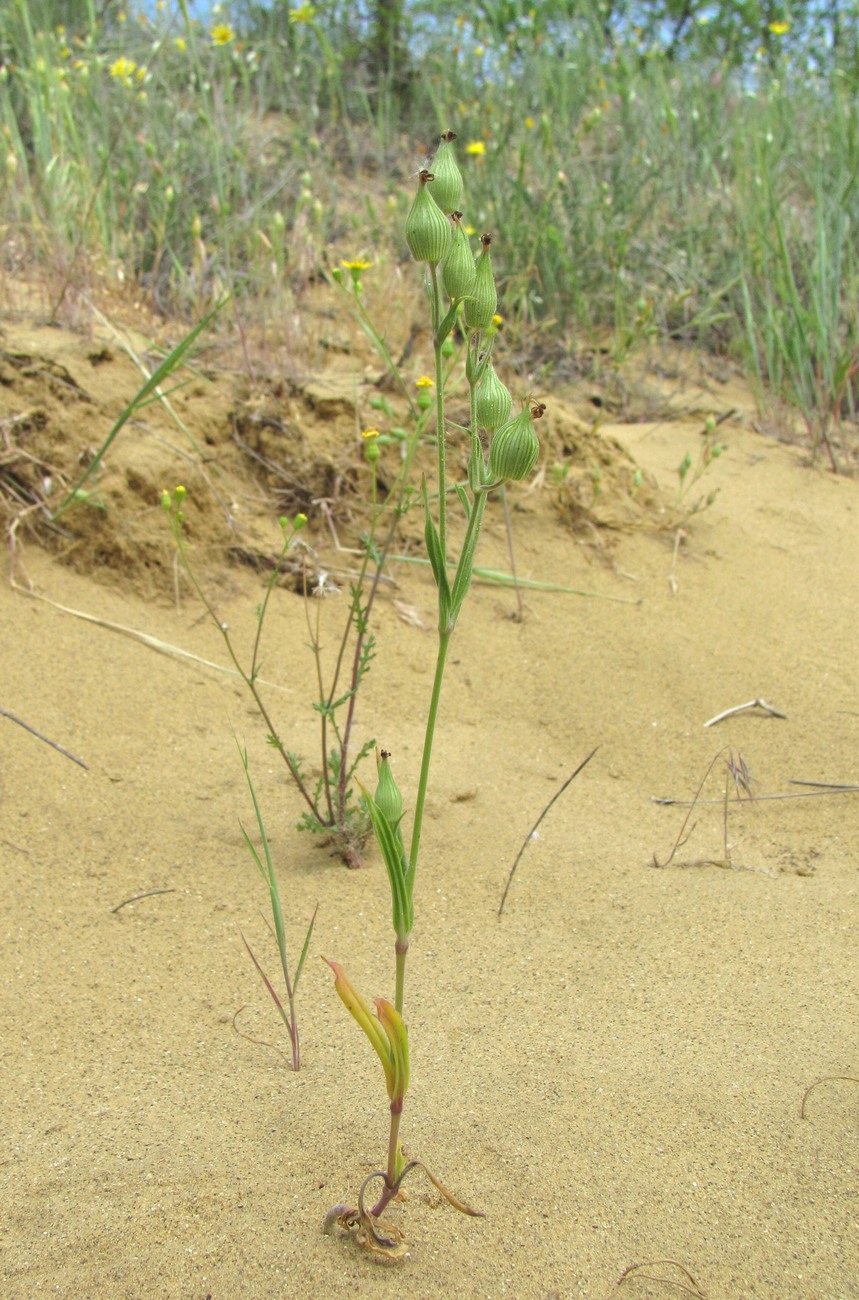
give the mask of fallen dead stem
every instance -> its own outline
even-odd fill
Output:
[[[578,765],[571,774],[563,783],[545,806],[526,836],[509,871],[497,914],[500,920],[512,881],[520,860],[527,846],[531,841],[541,823],[554,804],[594,756],[597,751],[598,745]]]
[[[673,846],[665,861],[660,861],[654,852],[650,865],[657,868],[666,868],[673,863],[680,868],[712,866],[728,870],[749,871],[770,876],[775,874],[764,869],[736,862],[733,858],[728,836],[729,807],[732,803],[750,802],[756,802],[758,797],[752,794],[752,780],[745,760],[742,754],[729,749],[718,752],[710,762],[692,799]],[[724,793],[720,799],[705,801],[709,803],[719,802],[723,807],[722,830],[722,855],[705,856],[674,862],[677,853],[691,838],[697,823],[688,826],[693,813],[700,800],[701,793],[714,767],[721,759],[725,765],[725,782]],[[732,784],[736,797],[732,800],[728,797]],[[663,800],[657,802],[670,803],[681,801]]]
[[[859,1077],[854,1076],[836,1075],[828,1075],[820,1078],[810,1085],[804,1092],[801,1105],[800,1116],[801,1119],[806,1119],[806,1103],[811,1092],[823,1083],[831,1081],[844,1081],[853,1082],[859,1084]]]
[[[232,1025],[236,1034],[241,1038],[256,1046],[268,1048],[274,1051],[289,1065],[289,1059],[283,1051],[276,1045],[260,1038],[254,1036],[240,1029],[237,1024],[238,1017],[248,1008],[246,1003],[236,1010],[232,1019]]]
[[[30,725],[4,709],[0,707],[0,716],[5,717],[23,728],[35,737],[53,748],[62,755],[84,769],[88,770],[88,763],[72,754],[56,742],[45,736]]]
[[[660,1259],[631,1265],[622,1273],[614,1288],[618,1289],[625,1283],[632,1280],[646,1280],[673,1287],[695,1297],[699,1300],[707,1300],[706,1295],[690,1271],[683,1265],[671,1259]],[[661,1277],[651,1273],[642,1272],[641,1270],[662,1267],[671,1267],[682,1273],[686,1281],[668,1277]]]

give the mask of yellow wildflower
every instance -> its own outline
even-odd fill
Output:
[[[232,28],[229,24],[223,23],[212,27],[210,35],[213,46],[224,46],[232,43],[235,39],[235,34]]]
[[[362,258],[358,258],[350,260],[341,260],[342,267],[351,271],[362,271],[372,267],[373,263]]]
[[[377,438],[380,436],[379,429],[371,428],[362,431],[361,436],[362,440],[372,440]]]
[[[416,386],[420,389],[426,389],[434,386],[434,380],[424,374],[416,380]]]
[[[109,68],[109,72],[110,76],[116,79],[128,82],[135,71],[137,66],[133,60],[129,59],[124,56],[121,56],[111,64]]]
[[[290,9],[289,14],[289,22],[292,24],[300,23],[305,24],[312,22],[316,12],[314,6],[308,3],[304,3],[299,8]]]
[[[790,22],[783,20],[777,20],[769,23],[768,28],[769,32],[775,35],[780,36],[789,32],[791,26]]]
[[[486,146],[484,141],[479,140],[466,143],[465,150],[466,154],[474,156],[483,156],[486,152]]]
[[[535,124],[534,118],[529,116],[525,120],[525,125],[526,129],[531,130],[534,128]]]
[[[184,53],[187,48],[187,43],[184,37],[179,36],[175,38],[173,43],[175,47],[180,53]]]

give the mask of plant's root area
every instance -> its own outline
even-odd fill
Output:
[[[329,1235],[337,1227],[351,1235],[356,1244],[380,1261],[396,1263],[409,1258],[408,1246],[401,1230],[394,1225],[387,1223],[380,1218],[375,1220],[367,1213],[347,1205],[336,1205],[326,1216],[322,1230]]]
[[[392,1200],[400,1197],[403,1180],[415,1168],[421,1169],[445,1199],[459,1212],[472,1217],[484,1217],[483,1213],[468,1206],[452,1194],[420,1160],[409,1160],[394,1184],[389,1186],[384,1171],[374,1171],[364,1180],[359,1191],[357,1208],[343,1204],[333,1207],[324,1218],[323,1233],[330,1234],[336,1227],[350,1235],[357,1244],[379,1261],[398,1263],[411,1257],[403,1232],[397,1227],[383,1220],[380,1214],[374,1214],[366,1210],[364,1203],[367,1188],[375,1179],[382,1179],[385,1189],[380,1202],[383,1208]]]

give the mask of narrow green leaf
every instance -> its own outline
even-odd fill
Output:
[[[319,908],[318,902],[310,922],[296,970],[294,979],[293,990],[297,990],[300,977],[307,955],[312,934]]]
[[[81,490],[85,484],[100,468],[103,459],[113,441],[127,422],[141,406],[146,404],[148,398],[183,361],[189,349],[229,299],[231,295],[227,295],[201,320],[167,356],[135,395],[114,424],[107,437],[84,473],[51,516],[52,520],[58,520],[70,506],[81,500]]]

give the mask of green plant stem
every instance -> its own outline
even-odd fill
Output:
[[[427,792],[434,736],[448,649],[453,629],[440,631],[436,666],[426,728],[410,848],[407,882],[407,889],[413,892],[420,846],[424,810]],[[402,1016],[402,1006],[397,1003],[397,1009]]]
[[[310,601],[308,593],[306,562],[303,568],[302,581],[306,620],[310,637],[310,648],[314,658],[317,682],[317,694],[321,711],[320,737],[322,782],[330,824],[335,824],[335,817],[328,764],[328,714],[325,710],[328,702],[324,686],[321,656],[320,624],[321,614],[321,595],[317,598],[314,628],[310,610]],[[347,637],[350,624],[348,621],[345,634]]]
[[[409,938],[397,938],[395,945],[396,973],[395,1005],[402,1015],[402,1008],[404,996],[404,989],[406,962],[409,948]]]
[[[383,1189],[379,1199],[370,1212],[371,1218],[378,1218],[383,1212],[394,1196],[398,1178],[401,1172],[400,1165],[400,1152],[399,1135],[402,1107],[395,1108],[392,1103],[385,1179]]]
[[[399,1132],[401,1116],[401,1107],[395,1110],[392,1104],[391,1111],[391,1120],[389,1137],[386,1182],[392,1188],[395,1184],[399,1171],[398,1167],[399,1161]]]
[[[376,464],[371,464],[371,522],[357,581],[354,585],[352,603],[346,629],[341,644],[331,690],[331,698],[334,698],[347,643],[349,631],[353,623],[357,631],[352,663],[351,690],[343,731],[337,735],[340,748],[340,761],[337,797],[338,817],[345,824],[347,786],[349,777],[348,762],[349,747],[361,672],[361,659],[371,608],[377,589],[383,561],[377,561],[366,609],[362,612],[360,602],[363,591],[370,558],[374,551],[376,530],[379,514]]]

